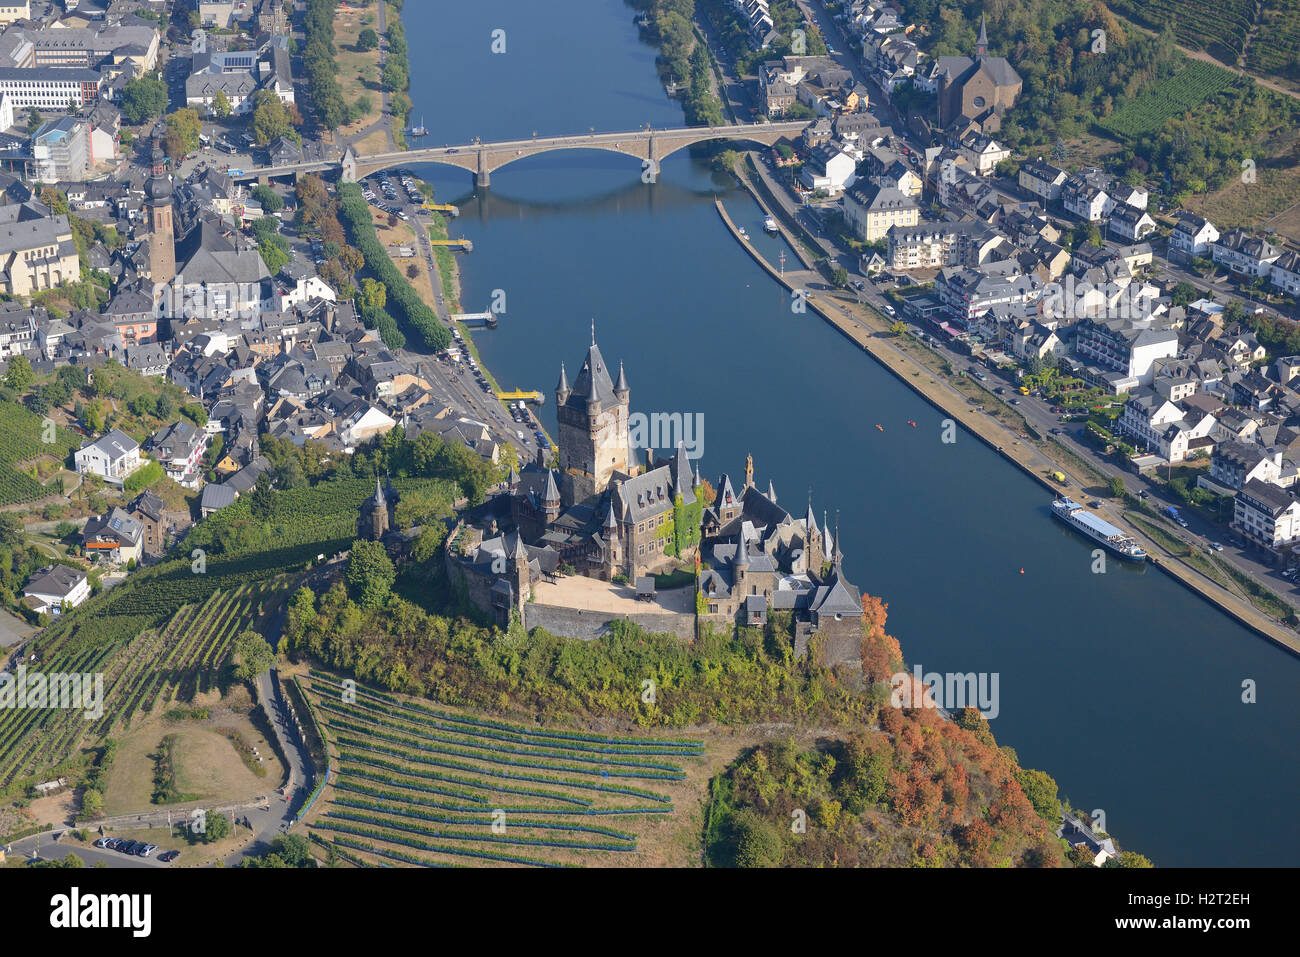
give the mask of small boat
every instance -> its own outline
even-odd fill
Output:
[[[883,425],[877,423],[875,427],[880,431],[883,432],[884,430]]]
[[[764,229],[766,232],[774,234],[778,232],[777,224],[773,216],[768,215],[764,221]]]
[[[917,428],[918,427],[916,422],[912,420],[908,420],[908,424],[913,428]]]
[[[422,119],[419,125],[410,127],[407,131],[408,135],[415,137],[421,137],[429,135],[429,132],[423,124]]]
[[[747,239],[749,238],[747,232],[743,226],[739,226],[738,229],[738,233],[742,238]]]

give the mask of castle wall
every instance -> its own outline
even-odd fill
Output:
[[[695,633],[695,615],[658,612],[629,615],[620,615],[597,611],[573,609],[529,602],[524,605],[524,623],[527,628],[541,627],[552,634],[585,640],[592,640],[606,636],[610,623],[616,620],[629,620],[648,632],[672,634],[684,640],[693,640]]]

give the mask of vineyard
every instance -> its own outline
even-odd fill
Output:
[[[64,428],[56,428],[53,433],[54,441],[49,443],[42,442],[44,420],[16,402],[0,401],[0,506],[26,503],[46,497],[51,493],[34,478],[16,467],[18,463],[48,455],[61,462],[78,443],[75,434]]]
[[[63,641],[45,647],[39,669],[46,674],[101,674],[103,685],[103,715],[89,720],[82,709],[29,708],[0,710],[0,788],[7,788],[20,779],[58,766],[78,749],[128,727],[139,713],[157,714],[175,701],[189,701],[198,693],[212,689],[235,636],[252,625],[264,607],[282,596],[289,583],[284,578],[265,585],[245,584],[228,591],[216,591],[200,604],[185,605],[161,627],[147,627],[121,642],[79,641],[76,628],[63,632]],[[141,623],[139,619],[118,619],[127,636]]]
[[[357,686],[354,701],[334,675],[312,670],[306,697],[328,743],[330,788],[326,800],[315,804],[310,825],[312,840],[352,866],[462,866],[515,865],[544,867],[641,863],[641,838],[663,832],[674,811],[674,799],[663,791],[680,788],[688,773],[679,762],[705,756],[699,741],[615,736],[525,727],[405,700]]]
[[[1132,20],[1154,30],[1160,30],[1166,22],[1171,24],[1178,43],[1190,48],[1200,50],[1227,64],[1236,65],[1245,52],[1245,68],[1265,73],[1300,78],[1300,8],[1293,0],[1264,0],[1259,23],[1255,24],[1256,0],[1225,0],[1212,4],[1190,0],[1108,0],[1108,6]]]
[[[1189,61],[1187,65],[1175,75],[1158,83],[1098,123],[1103,129],[1120,140],[1135,140],[1159,131],[1170,118],[1183,115],[1233,85],[1238,78],[1228,70],[1200,61]]]

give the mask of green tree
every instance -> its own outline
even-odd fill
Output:
[[[291,128],[289,116],[284,105],[273,91],[262,90],[255,93],[252,125],[256,142],[260,145],[267,145],[278,137],[289,132]]]
[[[1126,489],[1123,477],[1117,475],[1110,478],[1108,482],[1109,492],[1112,498],[1121,499],[1124,497]]]
[[[284,209],[284,201],[280,196],[270,185],[260,184],[253,188],[252,195],[259,203],[264,211],[268,213],[274,213]]]
[[[203,839],[205,843],[214,843],[223,839],[231,834],[231,823],[227,813],[214,810],[208,810],[204,817]]]
[[[345,579],[349,592],[355,601],[363,608],[376,608],[386,603],[396,576],[393,564],[382,544],[359,539],[353,543],[348,562]]]
[[[1028,799],[1042,818],[1053,824],[1059,822],[1061,814],[1057,783],[1047,773],[1034,769],[1024,769],[1019,772],[1017,778]]]
[[[140,125],[148,120],[162,115],[166,108],[168,101],[167,89],[162,80],[149,76],[129,80],[123,87],[121,97],[121,108],[122,118],[128,125]]]
[[[231,654],[231,661],[234,665],[234,675],[238,680],[249,681],[271,668],[275,662],[275,652],[263,636],[251,631],[246,631],[235,637]]]
[[[211,108],[212,113],[219,118],[228,118],[233,110],[229,99],[224,90],[218,90],[214,96]]]
[[[750,809],[737,814],[734,822],[735,848],[735,862],[738,867],[753,868],[763,868],[779,866],[783,857],[783,849],[780,833],[775,826]]]
[[[378,47],[379,40],[378,35],[374,29],[367,27],[360,31],[357,38],[356,45],[356,49],[361,52],[365,52],[373,50]]]
[[[29,109],[27,120],[27,133],[34,133],[39,128],[43,121],[40,112],[34,106]]]
[[[832,274],[832,281],[836,288],[842,289],[847,287],[849,279],[847,270],[843,267],[836,267]]]
[[[364,308],[382,309],[386,305],[387,295],[386,285],[374,279],[364,278],[361,282],[360,296]]]
[[[189,108],[181,108],[167,115],[166,124],[169,134],[173,134],[179,141],[182,152],[186,154],[191,153],[198,149],[202,123],[200,116],[196,110]]]
[[[35,375],[30,362],[25,356],[18,355],[11,357],[4,379],[5,386],[18,393],[24,392],[31,386],[35,379]]]

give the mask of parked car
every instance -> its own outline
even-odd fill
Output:
[[[1208,544],[1210,548],[1214,551],[1218,552],[1223,550],[1223,545],[1219,543],[1211,540]]]
[[[110,840],[108,837],[102,837],[94,842],[93,846],[99,848],[105,848]]]
[[[158,860],[162,862],[170,862],[175,860],[180,856],[180,852],[176,850],[169,850],[158,856]]]

